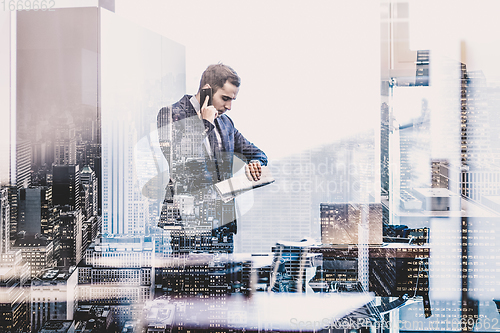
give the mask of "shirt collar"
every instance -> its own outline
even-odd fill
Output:
[[[192,105],[197,113],[201,113],[200,112],[201,109],[200,104],[196,98],[197,97],[193,95],[190,99],[190,101]]]

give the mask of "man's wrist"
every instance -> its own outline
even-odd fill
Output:
[[[205,119],[203,119],[203,121],[205,129],[205,133],[207,133],[207,134],[212,131],[215,127],[216,126],[209,121]]]

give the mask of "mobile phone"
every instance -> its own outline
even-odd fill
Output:
[[[212,105],[212,88],[205,88],[200,91],[200,110],[204,104],[205,100],[207,96],[209,97],[208,104],[208,106]]]

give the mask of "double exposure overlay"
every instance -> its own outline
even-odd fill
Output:
[[[294,1],[271,4],[261,17],[276,14],[276,25],[267,33],[277,40],[266,52],[268,59],[244,58],[255,67],[220,62],[212,68],[225,76],[220,84],[210,75],[212,58],[197,49],[204,68],[195,66],[189,45],[196,36],[172,32],[176,38],[147,29],[117,13],[118,1],[91,1],[72,4],[55,1],[5,1],[0,6],[0,315],[0,332],[66,333],[141,332],[491,332],[500,331],[500,248],[496,238],[500,230],[500,72],[496,16],[500,9],[496,2],[383,0],[375,7],[381,11],[345,11],[346,22],[377,22],[378,32],[366,23],[366,34],[378,36],[376,48],[344,31],[318,31],[314,29],[290,33],[283,28],[293,21],[286,16],[306,5]],[[295,40],[317,40],[325,54],[347,59],[345,64],[313,53],[290,54],[294,68],[274,63],[280,47],[308,48]],[[188,17],[196,15],[196,6],[172,5],[163,18],[181,31],[191,31]],[[267,97],[279,91],[282,69],[297,81],[285,83],[289,95],[271,97],[283,103],[285,111],[267,109]],[[198,38],[223,38],[214,48],[237,43],[217,30],[200,34]],[[365,77],[349,76],[344,68],[363,68],[372,67]],[[265,44],[245,33],[249,54]],[[319,76],[337,73],[322,90],[313,71]],[[262,123],[261,133],[245,123],[258,116]],[[244,95],[258,81],[263,96]],[[199,97],[208,84],[212,108]],[[310,105],[293,106],[315,89],[319,96],[307,96]],[[316,3],[303,17],[314,12],[323,6]],[[342,47],[327,39],[336,34],[342,38],[336,40]],[[257,78],[248,68],[261,69]],[[277,72],[264,70],[272,62]],[[330,20],[341,20],[337,11]],[[185,25],[176,24],[184,14]]]

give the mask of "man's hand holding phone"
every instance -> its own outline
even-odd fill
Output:
[[[213,124],[215,119],[218,115],[218,112],[212,104],[211,100],[212,98],[212,91],[211,87],[208,84],[204,86],[200,92],[200,101],[201,109],[200,107],[201,118],[206,120]]]

